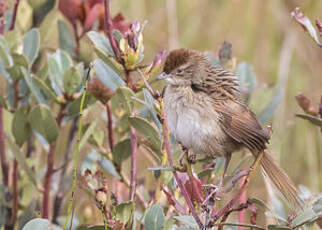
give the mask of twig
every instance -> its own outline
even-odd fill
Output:
[[[13,30],[15,26],[15,24],[17,13],[18,8],[20,1],[21,0],[16,0],[14,7],[12,19],[11,24],[9,30]]]
[[[116,60],[123,65],[124,62],[122,58],[121,57],[120,52],[118,48],[117,42],[115,40],[113,34],[113,24],[111,16],[109,4],[109,0],[104,0],[105,16],[105,33],[106,33],[108,37],[112,48],[115,55]]]
[[[263,151],[259,153],[249,170],[249,172],[245,179],[244,183],[243,184],[240,188],[235,196],[226,206],[216,213],[213,219],[213,224],[217,222],[216,221],[232,208],[233,205],[237,202],[247,185],[250,179],[252,174],[257,167],[261,160],[263,155]]]
[[[136,165],[137,167],[137,141],[136,132],[134,128],[132,126],[130,130],[131,140],[131,171],[130,190],[130,200],[134,200],[134,196],[136,188],[136,178],[137,170]]]
[[[42,217],[48,219],[49,217],[49,212],[50,194],[51,178],[53,173],[54,167],[54,156],[56,144],[57,143],[53,142],[50,145],[50,147],[47,158],[47,169],[45,177],[44,191],[43,194],[43,204]]]
[[[5,139],[3,123],[3,109],[1,105],[0,108],[0,155],[2,174],[2,179],[3,183],[6,187],[7,189],[8,185],[8,177],[9,179],[8,170],[8,165],[5,152],[5,143],[4,139]]]
[[[17,220],[18,206],[19,199],[18,182],[18,164],[17,160],[14,160],[13,171],[13,195],[12,210],[11,223],[13,227],[14,227]]]
[[[238,213],[238,222],[241,223],[245,223],[245,219],[246,211],[245,209],[241,209]],[[246,189],[245,188],[241,195],[239,199],[239,205],[241,206],[246,203],[247,197],[246,193]],[[241,189],[245,181],[245,177],[243,178],[239,181],[239,189]],[[244,230],[244,227],[239,226],[238,229],[239,230]]]
[[[112,112],[110,106],[107,101],[105,108],[106,106],[107,120],[107,127],[109,143],[110,149],[112,153],[112,151],[114,146],[113,131],[113,121]]]
[[[245,203],[241,203],[237,208],[229,210],[230,211],[226,212],[224,216],[223,216],[221,221],[220,224],[224,223],[227,219],[230,214],[237,211],[239,214],[241,211],[245,211],[246,208],[247,210],[249,203],[247,202]],[[218,230],[222,230],[223,229],[223,225],[220,225],[218,228]],[[243,224],[242,222],[241,224]]]

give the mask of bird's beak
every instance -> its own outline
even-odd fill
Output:
[[[170,76],[164,72],[163,72],[155,78],[158,80],[166,79]]]

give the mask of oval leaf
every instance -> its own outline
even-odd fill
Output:
[[[74,39],[67,25],[64,21],[60,20],[58,20],[59,41],[59,47],[63,50],[74,56],[75,54],[75,47],[76,47]]]
[[[116,89],[120,87],[125,86],[125,83],[119,75],[109,66],[100,59],[96,59],[94,62],[94,68],[98,78],[101,80],[104,85],[114,91],[116,91]]]
[[[160,153],[161,145],[161,141],[159,133],[156,128],[155,128],[146,120],[142,118],[138,117],[129,117],[129,121],[132,127],[133,127],[142,135],[149,141],[150,141],[154,148],[156,149],[153,149],[159,153]]]
[[[38,56],[40,41],[40,37],[39,30],[35,28],[34,28],[29,31],[26,34],[23,40],[23,53],[27,58],[29,61],[30,65],[32,64],[37,57]]]
[[[165,217],[162,206],[159,204],[153,204],[148,210],[146,214],[144,219],[144,223],[145,229],[150,230],[161,230],[163,226],[165,219]]]
[[[121,166],[122,162],[126,160],[129,157],[131,153],[131,143],[130,139],[126,139],[122,141],[121,141],[114,146],[113,151],[113,161],[120,166]]]
[[[29,139],[31,133],[31,129],[28,120],[28,116],[29,108],[25,106],[26,107],[22,107],[15,111],[14,116],[12,123],[12,132],[16,142],[18,146],[22,146],[23,143]]]
[[[10,51],[7,43],[5,39],[1,36],[0,39],[0,60],[5,64],[3,65],[7,68],[9,68],[13,66],[13,60],[10,54]]]
[[[23,55],[17,53],[13,53],[12,56],[14,63],[14,64],[12,67],[7,69],[7,71],[13,79],[18,80],[22,78],[23,76],[23,72],[22,74],[21,67],[22,67],[28,70],[29,68],[29,64],[27,58]]]
[[[41,135],[50,143],[56,140],[58,136],[58,127],[57,123],[50,110],[47,106],[43,105],[38,105],[33,107],[29,114],[29,121],[33,130],[34,130]]]
[[[38,103],[42,104],[46,104],[46,101],[44,97],[40,91],[38,87],[35,86],[31,77],[30,72],[25,69],[26,68],[21,67],[21,70],[23,74],[25,80],[31,92],[34,96],[38,102]]]
[[[50,226],[50,222],[46,219],[38,218],[34,219],[33,219],[28,222],[22,229],[23,230],[48,230]]]
[[[134,206],[133,202],[125,202],[127,203],[122,203],[116,206],[116,219],[120,220],[121,222],[125,224],[129,221],[131,217],[133,212]]]
[[[111,46],[109,41],[104,35],[94,31],[91,31],[87,33],[88,36],[93,43],[95,48],[96,49],[103,53],[104,55],[109,56],[114,56],[114,53]]]
[[[117,89],[115,94],[114,97],[114,98],[117,102],[119,107],[123,107],[128,115],[129,114],[133,111],[132,110],[134,105],[132,98],[133,96],[134,98],[134,93],[130,88],[126,87],[121,87]]]
[[[63,83],[64,91],[66,92],[68,96],[70,96],[74,93],[80,88],[80,84],[82,83],[82,79],[80,74],[77,68],[76,67],[72,67],[65,72],[63,79]]]

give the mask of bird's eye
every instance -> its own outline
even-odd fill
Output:
[[[178,68],[176,72],[178,73],[176,74],[182,74],[183,72],[183,70],[179,68],[179,70]]]

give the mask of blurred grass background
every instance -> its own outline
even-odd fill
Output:
[[[319,103],[322,93],[322,49],[318,47],[295,21],[291,18],[290,14],[298,5],[312,21],[317,17],[322,18],[322,0],[272,0],[268,1],[248,0],[118,0],[111,0],[111,8],[113,15],[120,12],[129,20],[149,21],[144,30],[144,39],[146,60],[152,60],[156,53],[163,49],[170,49],[182,47],[204,51],[209,50],[214,52],[218,51],[223,41],[231,41],[233,48],[233,55],[238,63],[246,61],[252,64],[257,78],[257,87],[250,101],[251,108],[257,113],[261,111],[271,99],[275,85],[281,87],[285,93],[282,101],[270,122],[274,131],[269,148],[275,158],[297,184],[303,184],[315,193],[322,191],[322,136],[319,129],[306,121],[295,117],[295,113],[303,113],[301,109],[296,103],[295,96],[300,92],[312,99],[315,106]],[[266,190],[261,176],[258,172],[255,180],[252,180],[249,194],[265,198]],[[145,183],[153,187],[153,174],[145,168],[151,166],[149,161],[144,160],[141,154],[139,161],[141,163],[138,178],[145,178]],[[233,166],[240,159],[241,153],[233,155]],[[1,90],[5,88],[2,83]],[[8,1],[13,4],[13,0]]]
[[[182,47],[196,49],[202,51],[209,50],[217,52],[224,40],[231,42],[233,47],[233,56],[237,59],[237,63],[246,61],[252,64],[258,80],[258,86],[250,102],[252,109],[256,112],[260,112],[272,96],[268,93],[271,87],[278,85],[285,89],[285,95],[271,122],[274,131],[269,148],[275,158],[297,184],[303,184],[315,193],[322,190],[322,137],[318,128],[303,120],[295,118],[295,113],[303,113],[297,104],[294,97],[301,92],[311,98],[315,107],[319,103],[322,91],[322,49],[318,47],[295,21],[291,18],[290,14],[298,5],[313,22],[316,17],[322,17],[322,1],[314,0],[272,0],[268,1],[248,0],[202,0],[180,0],[176,1],[168,0],[138,0],[133,1],[121,0],[111,2],[112,13],[122,12],[127,19],[148,20],[144,35],[145,43],[145,54],[149,60],[161,49],[170,49]],[[261,179],[252,182],[253,192],[257,194],[262,194],[264,187]],[[241,155],[237,154],[233,157],[237,160]]]

